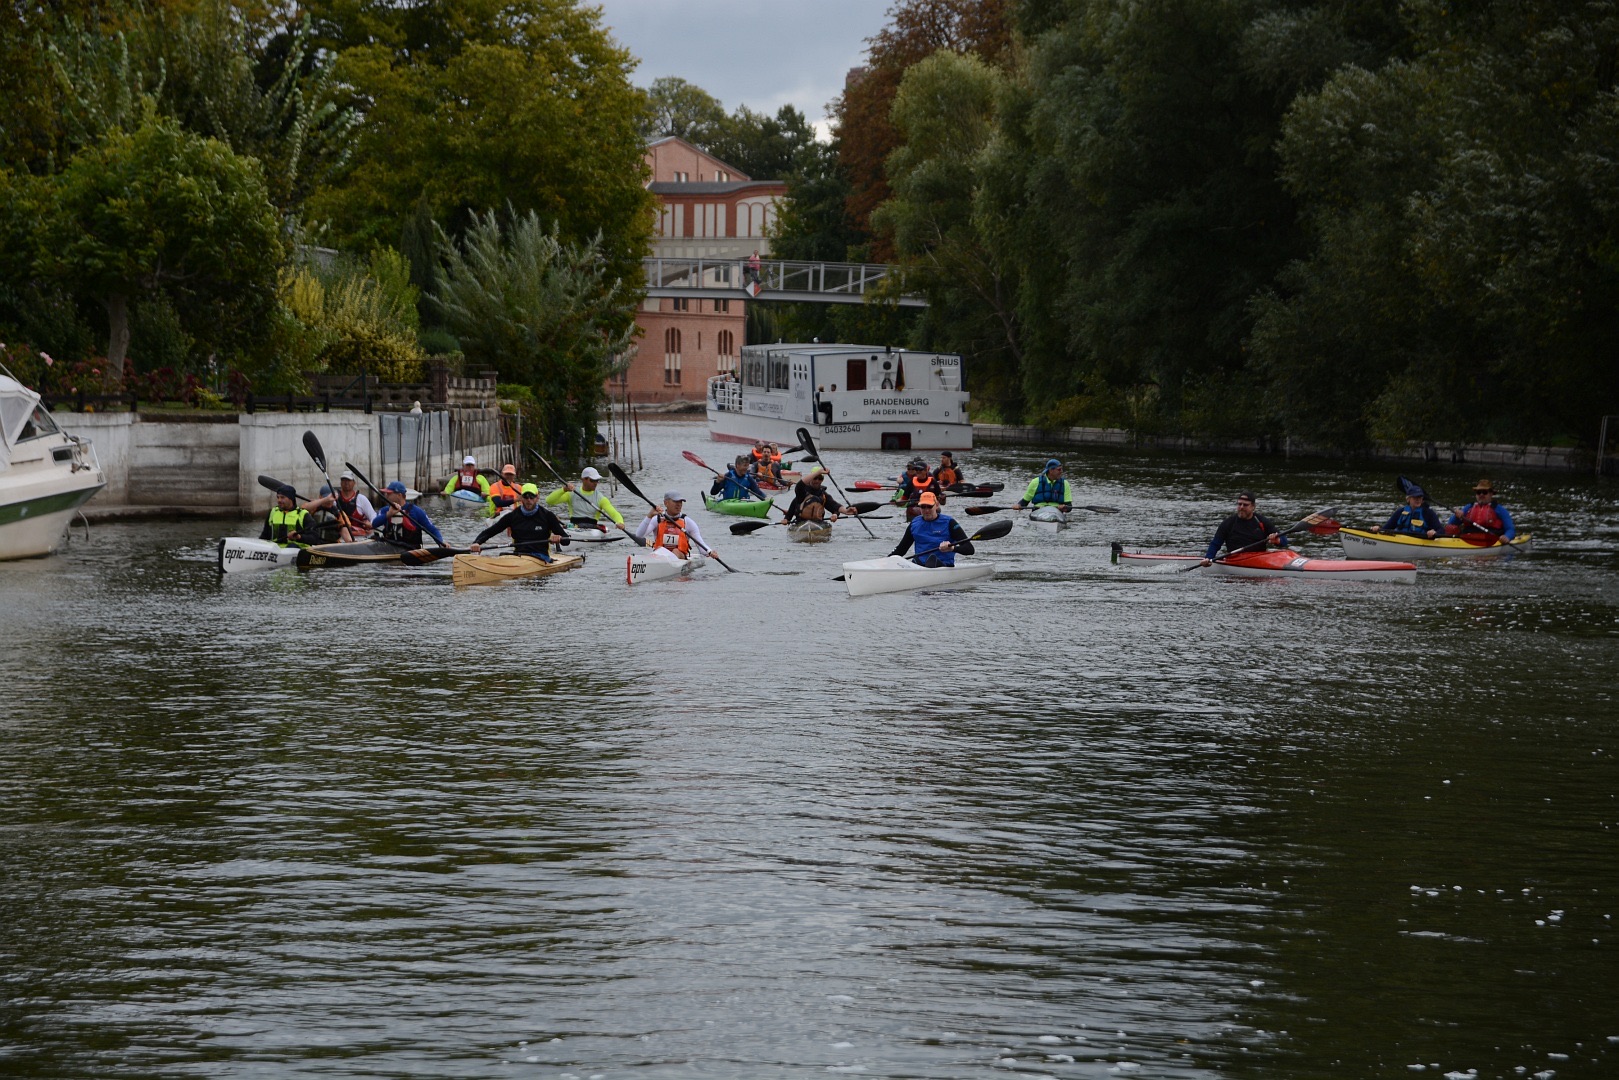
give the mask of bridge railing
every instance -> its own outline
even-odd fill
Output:
[[[839,296],[862,296],[874,290],[878,284],[898,272],[898,268],[887,264],[860,264],[767,260],[760,263],[759,277],[763,291],[820,294]],[[652,257],[643,260],[647,288],[655,290],[736,288],[742,290],[750,281],[746,260]]]

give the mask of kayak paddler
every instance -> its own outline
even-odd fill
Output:
[[[1228,555],[1243,549],[1255,549],[1267,545],[1287,548],[1289,542],[1256,510],[1256,499],[1252,492],[1245,491],[1238,494],[1235,513],[1221,523],[1209,545],[1201,565],[1209,565],[1224,546]]]
[[[938,496],[930,490],[918,496],[918,516],[909,520],[904,534],[891,555],[904,556],[915,545],[916,553],[911,560],[925,567],[954,566],[956,554],[970,555],[974,553],[974,545],[960,525],[941,512]]]
[[[953,452],[946,450],[941,452],[939,464],[933,472],[934,480],[939,488],[946,489],[958,484],[964,483],[964,477],[960,468],[954,460]]]
[[[1064,466],[1060,460],[1051,457],[1045,464],[1043,471],[1029,483],[1023,496],[1017,504],[1018,510],[1030,506],[1056,506],[1065,514],[1072,510],[1072,487],[1064,477]]]
[[[421,507],[408,502],[406,485],[397,480],[387,482],[383,492],[387,504],[372,521],[372,528],[382,540],[414,549],[421,547],[423,534],[431,536],[441,548],[445,543],[441,533]]]
[[[677,489],[664,492],[662,508],[651,508],[633,535],[636,539],[663,557],[684,560],[699,554],[716,555],[711,549],[707,549],[696,521],[683,513],[685,498]]]
[[[500,478],[489,487],[489,499],[492,513],[502,513],[516,505],[520,497],[520,488],[515,464],[509,463],[502,467]]]
[[[711,490],[711,494],[717,494],[720,499],[725,500],[766,499],[751,471],[752,464],[747,454],[736,458],[725,474],[719,477],[715,487],[717,491]]]
[[[825,488],[825,469],[817,465],[802,479],[795,484],[793,498],[785,512],[784,522],[824,520],[829,513],[834,520],[843,515],[857,515],[860,511],[852,506],[840,504]]]
[[[545,497],[546,506],[568,505],[570,517],[600,521],[605,517],[628,535],[633,535],[626,525],[623,516],[612,504],[604,492],[597,490],[603,476],[593,467],[585,467],[581,473],[579,489],[568,482]]]
[[[540,503],[539,490],[536,484],[528,483],[521,486],[518,504],[480,532],[468,548],[474,553],[479,553],[484,542],[502,532],[510,532],[514,553],[533,557],[547,563],[552,561],[549,555],[550,545],[554,543],[567,545],[570,541],[560,520]]]
[[[1427,503],[1425,491],[1419,486],[1413,484],[1408,487],[1406,494],[1406,504],[1396,509],[1382,526],[1372,526],[1368,531],[1376,533],[1389,533],[1420,538],[1433,539],[1444,530],[1437,513]]]
[[[897,489],[890,503],[903,504],[907,506],[907,517],[913,519],[919,515],[919,497],[925,493],[934,494],[940,507],[946,501],[940,485],[929,471],[924,459],[918,457],[908,462],[906,475],[901,478]]]
[[[1460,515],[1453,513],[1447,524],[1446,532],[1463,537],[1470,532],[1477,536],[1479,528],[1508,542],[1512,541],[1516,535],[1515,523],[1505,505],[1497,501],[1493,483],[1488,479],[1481,479],[1474,487],[1474,501],[1461,508]]]
[[[459,490],[475,491],[486,500],[489,496],[490,485],[487,479],[478,471],[475,457],[469,454],[465,456],[460,470],[451,476],[444,489],[444,494],[451,494]]]
[[[273,542],[285,546],[305,541],[303,533],[308,525],[308,510],[316,503],[310,502],[299,504],[296,499],[296,491],[291,485],[283,484],[275,491],[274,503],[268,514],[259,539]]]

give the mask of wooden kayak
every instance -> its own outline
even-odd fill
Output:
[[[569,554],[554,555],[548,564],[533,556],[518,554],[484,555],[480,554],[457,554],[452,559],[452,582],[456,585],[479,585],[544,576],[576,568],[584,563],[583,555]]]
[[[236,573],[270,570],[294,565],[300,547],[296,545],[284,545],[252,538],[221,538],[218,549],[218,568],[221,573]]]
[[[704,493],[703,498],[705,507],[712,512],[733,516],[759,518],[767,517],[773,505],[773,499],[762,500],[736,499],[730,500],[714,499]]]
[[[1344,582],[1361,581],[1415,584],[1417,567],[1407,562],[1349,559],[1324,559],[1303,557],[1289,550],[1268,550],[1234,554],[1218,560],[1204,570],[1217,576],[1241,577],[1288,578],[1327,582]]]
[[[788,537],[790,541],[802,543],[812,543],[825,542],[831,538],[832,528],[832,523],[824,520],[801,520],[787,526]]]
[[[1461,536],[1430,539],[1391,534],[1376,533],[1344,527],[1339,532],[1340,542],[1346,554],[1353,558],[1464,558],[1496,556],[1529,549],[1531,538],[1529,534],[1521,534],[1509,542],[1479,534],[1480,540],[1490,541],[1486,543],[1470,541]]]
[[[315,545],[298,550],[294,564],[300,568],[333,567],[375,563],[398,562],[406,547],[378,540],[320,545]]]
[[[1063,513],[1058,506],[1050,505],[1042,505],[1031,508],[1029,512],[1029,519],[1031,523],[1047,531],[1059,531],[1068,525],[1070,515]]]
[[[683,560],[651,551],[642,551],[626,556],[626,582],[631,585],[667,580],[689,573],[706,560],[700,557]]]
[[[903,556],[892,555],[882,558],[842,563],[845,583],[850,597],[923,589],[946,589],[964,586],[993,575],[994,564],[958,560],[953,567],[924,567]]]

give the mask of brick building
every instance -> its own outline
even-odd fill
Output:
[[[787,191],[784,181],[754,181],[733,167],[677,137],[667,137],[650,143],[645,154],[651,177],[649,188],[659,201],[651,254],[671,258],[736,259],[739,264],[757,250],[762,258],[769,255],[767,232],[774,223],[777,204]],[[745,336],[744,294],[739,274],[735,299],[647,298],[637,314],[638,352],[627,371],[608,384],[613,397],[621,400],[626,390],[637,404],[705,399],[707,379],[721,371],[734,370]]]

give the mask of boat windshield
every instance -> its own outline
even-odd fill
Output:
[[[12,384],[12,388],[0,388],[0,438],[8,445],[33,436],[33,414],[38,407],[38,398]]]
[[[20,442],[26,440],[56,433],[60,430],[52,417],[42,406],[36,404],[29,418],[25,421],[16,441]]]

